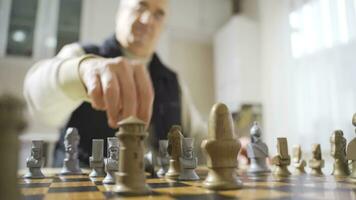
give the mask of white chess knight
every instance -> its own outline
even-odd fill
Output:
[[[254,121],[253,125],[250,130],[251,138],[251,142],[247,147],[247,155],[250,160],[251,163],[248,170],[249,173],[257,174],[270,172],[270,170],[267,165],[266,163],[266,159],[268,156],[268,149],[267,145],[263,142],[262,142],[260,138],[261,136],[261,129],[256,121],[255,123]]]
[[[180,180],[198,180],[200,179],[198,175],[196,174],[195,169],[197,166],[198,161],[196,157],[195,158],[193,149],[194,143],[194,139],[192,138],[183,138],[182,143],[182,148],[183,152],[181,158],[180,156],[181,172],[178,178]]]
[[[44,162],[44,160],[42,156],[43,141],[39,140],[40,141],[34,140],[36,141],[32,141],[31,154],[31,155],[26,161],[27,166],[29,169],[28,174],[27,172],[24,176],[24,178],[37,179],[41,178],[45,178],[44,174],[42,173],[41,168],[43,166]]]

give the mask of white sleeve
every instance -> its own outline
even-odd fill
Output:
[[[56,127],[63,125],[73,111],[82,103],[86,96],[86,92],[84,87],[80,80],[79,75],[78,68],[81,58],[84,54],[84,50],[79,46],[81,45],[75,43],[75,44],[66,45],[59,53],[57,56],[51,59],[43,60],[33,65],[26,75],[24,83],[24,96],[30,111],[37,119],[51,126]],[[60,78],[60,74],[67,77],[65,78]],[[68,83],[73,86],[68,87]]]
[[[179,81],[181,89],[182,112],[182,127],[183,133],[184,133],[190,137],[194,138],[195,142],[194,148],[200,164],[205,162],[205,160],[200,146],[202,141],[207,138],[207,123],[203,121],[201,116],[194,104],[192,98],[186,85],[184,81],[180,80]]]

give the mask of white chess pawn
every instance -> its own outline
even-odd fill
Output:
[[[28,174],[27,172],[24,176],[24,178],[35,179],[45,178],[44,174],[42,173],[41,168],[43,166],[44,162],[44,160],[42,156],[43,154],[43,141],[39,140],[35,140],[33,141],[32,142],[31,151],[31,155],[26,161],[27,166],[29,169]]]
[[[179,176],[178,179],[181,180],[198,180],[200,179],[198,175],[196,174],[195,169],[197,166],[198,161],[196,157],[194,155],[193,149],[194,143],[194,139],[192,138],[183,138],[182,143],[182,148],[183,152],[181,157],[180,158],[181,171]]]
[[[269,173],[270,171],[266,163],[266,159],[268,156],[268,149],[267,145],[263,142],[262,142],[260,138],[261,136],[261,130],[257,122],[254,122],[253,125],[250,130],[251,138],[251,143],[247,145],[247,155],[250,160],[251,163],[249,167],[248,172],[254,174],[258,174]]]
[[[107,174],[103,181],[104,184],[114,184],[115,182],[115,173],[118,171],[119,167],[119,146],[118,139],[115,137],[111,137],[107,138],[108,147],[107,154],[108,158],[105,159],[105,170]]]

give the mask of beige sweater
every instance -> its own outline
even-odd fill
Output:
[[[59,53],[53,58],[40,61],[32,66],[26,76],[24,84],[24,94],[31,113],[38,119],[54,127],[61,127],[66,122],[73,111],[84,101],[89,101],[85,88],[79,77],[79,65],[80,61],[88,56],[78,43],[74,43],[64,46]],[[200,142],[207,136],[207,125],[202,121],[201,117],[194,104],[187,88],[183,81],[179,79],[182,96],[182,129],[185,135],[195,138],[196,150],[199,157],[201,157]]]

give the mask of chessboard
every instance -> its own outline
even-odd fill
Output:
[[[50,176],[44,179],[27,179],[19,178],[19,186],[21,190],[23,200],[68,200],[77,200],[126,199],[155,199],[159,200],[178,199],[194,200],[199,199],[207,200],[240,199],[256,199],[260,200],[265,199],[295,199],[299,200],[310,199],[321,199],[325,200],[330,199],[356,199],[356,184],[349,182],[344,178],[338,178],[334,176],[325,176],[317,177],[308,175],[300,176],[291,176],[287,178],[278,178],[271,175],[263,177],[255,177],[249,176],[243,172],[239,172],[241,180],[243,181],[243,188],[237,190],[211,191],[203,188],[202,183],[203,179],[206,175],[206,170],[199,170],[199,175],[203,178],[199,181],[170,181],[163,178],[153,178],[147,177],[146,181],[153,191],[151,195],[131,197],[119,196],[112,192],[114,185],[103,185],[100,179],[90,179],[87,174],[71,176],[60,176],[56,175]]]

